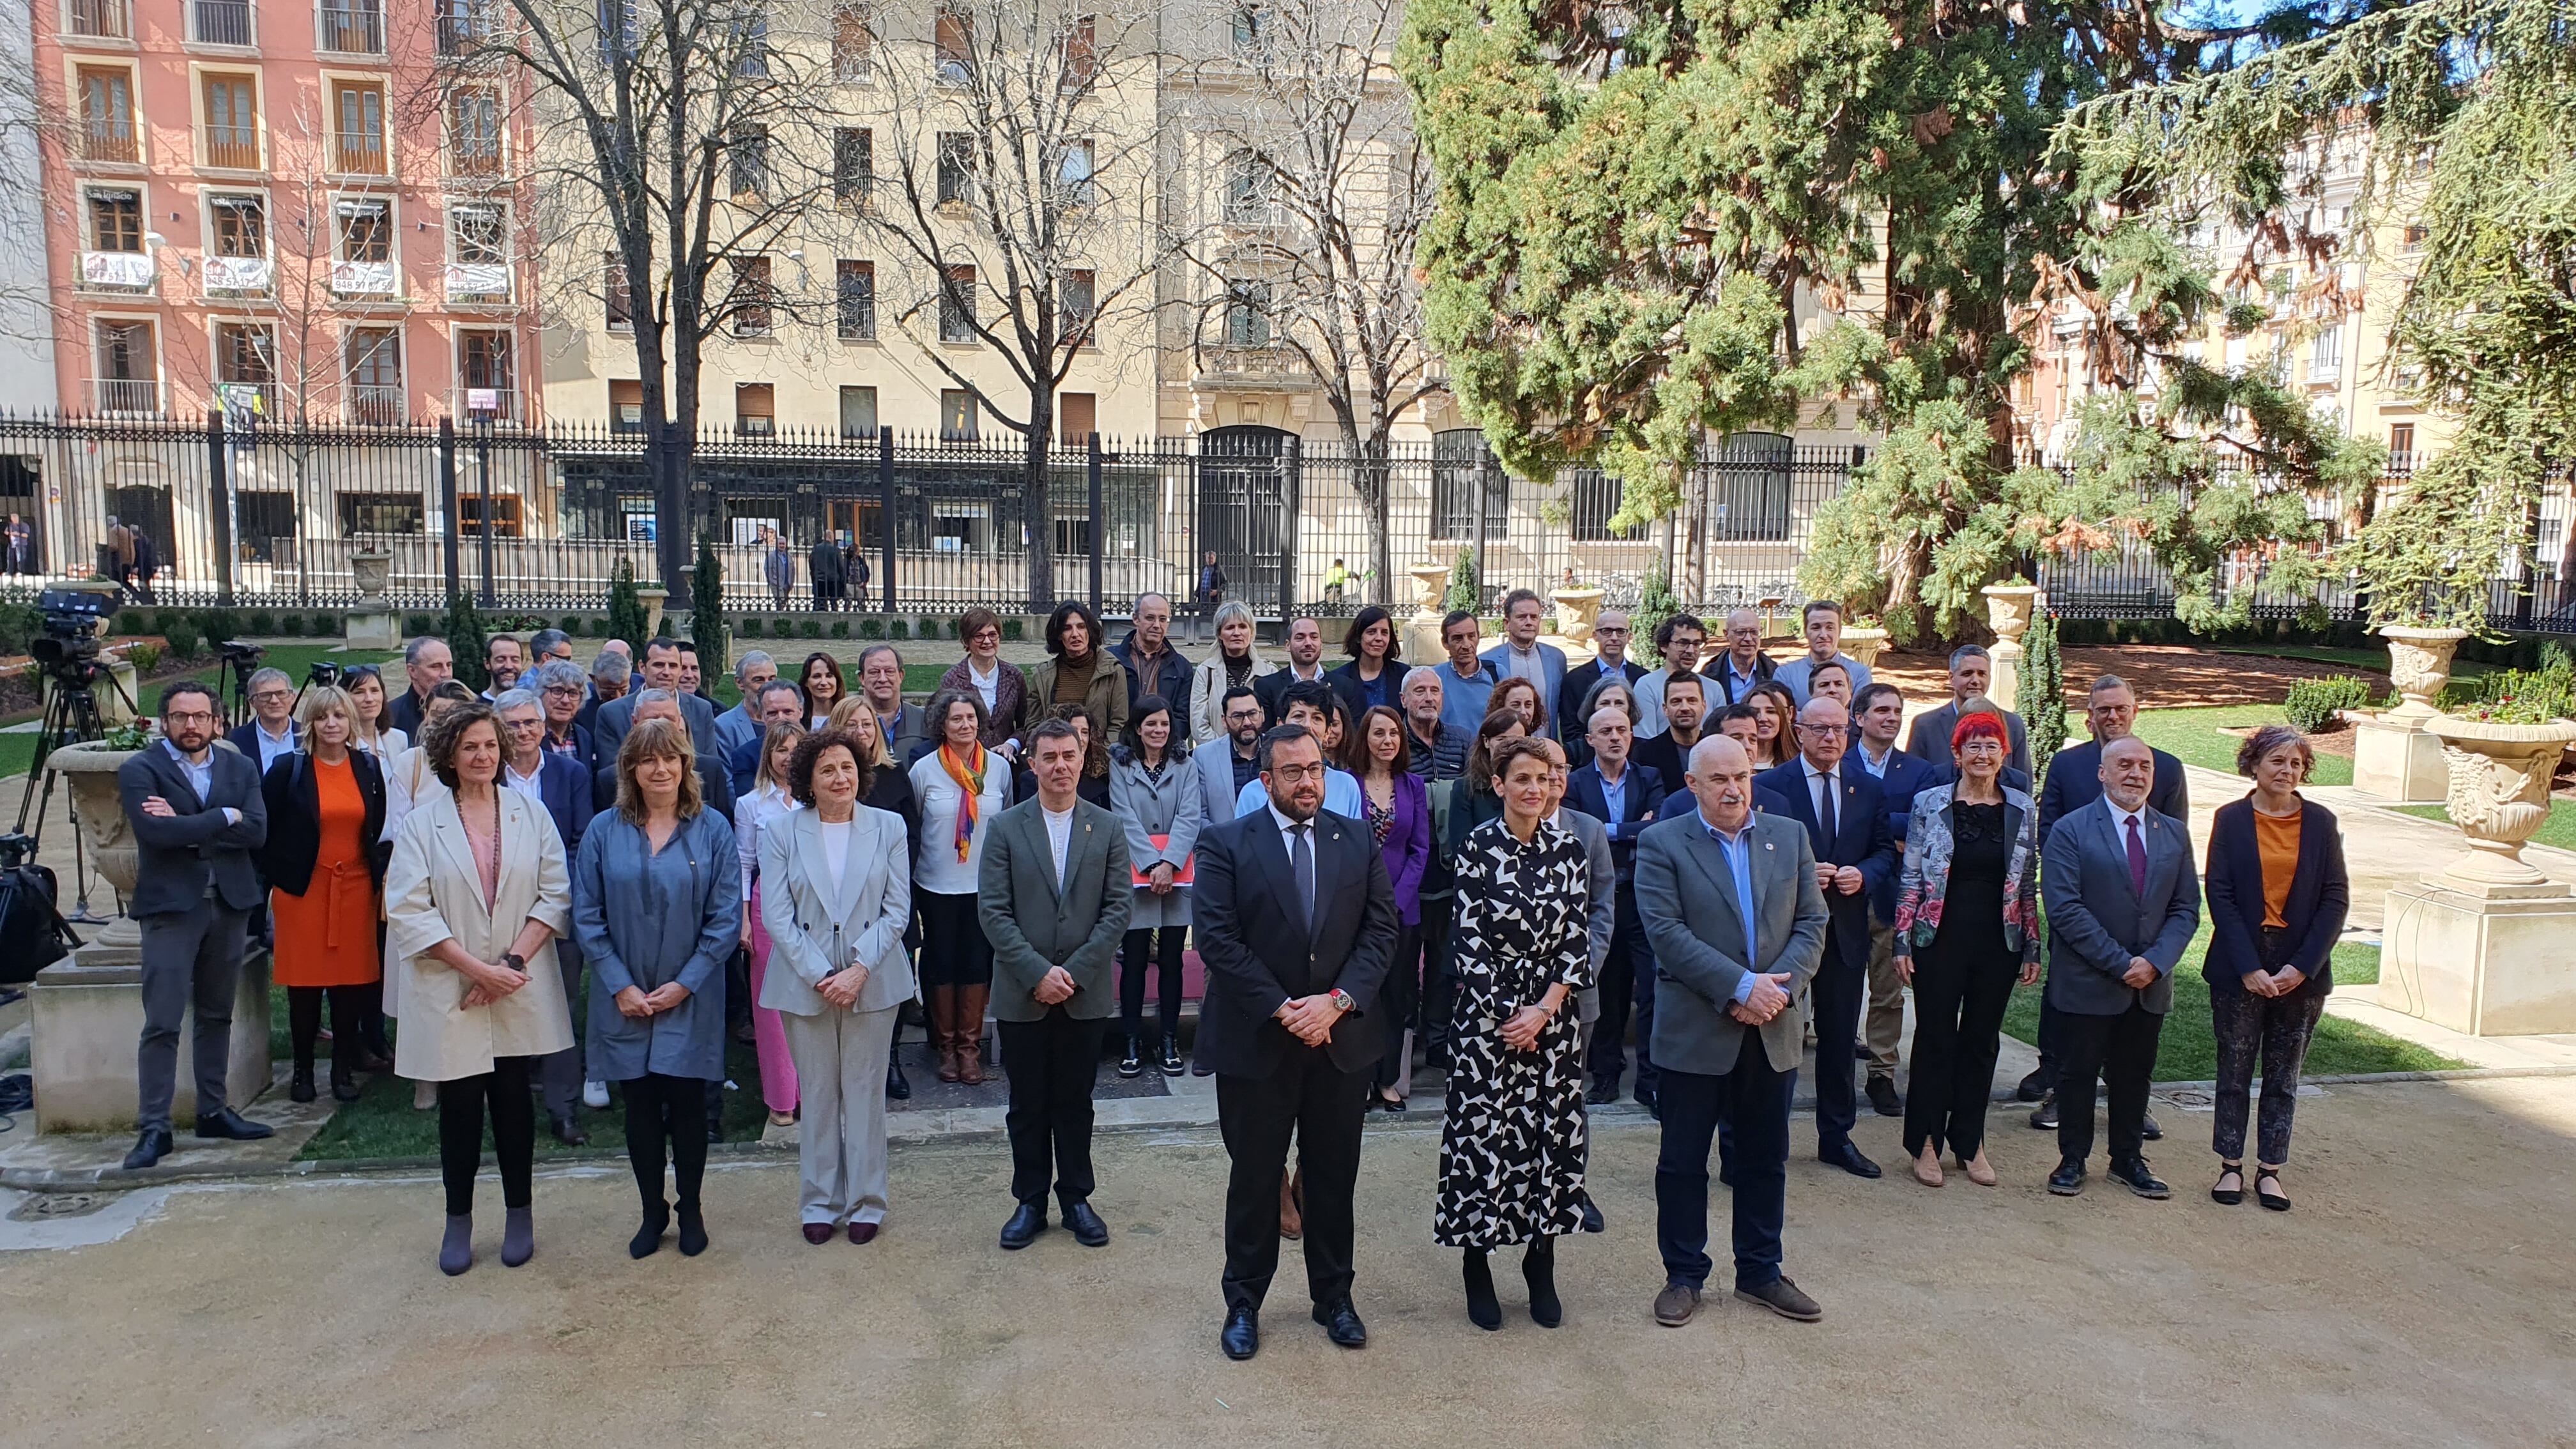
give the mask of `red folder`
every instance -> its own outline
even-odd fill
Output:
[[[1174,878],[1175,885],[1190,885],[1194,883],[1195,858],[1194,853],[1179,865]],[[1146,871],[1131,868],[1134,885],[1140,887],[1149,886],[1150,880]],[[1150,841],[1159,851],[1167,848],[1170,836],[1166,833],[1149,836]]]

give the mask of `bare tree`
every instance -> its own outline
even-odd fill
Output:
[[[696,446],[703,351],[726,331],[764,331],[800,301],[772,283],[769,257],[829,185],[828,149],[803,46],[773,43],[773,37],[811,33],[805,6],[748,0],[440,0],[441,97],[475,85],[510,89],[516,76],[528,78],[525,187],[534,200],[534,229],[554,288],[540,304],[593,319],[599,307],[630,324],[656,508],[659,571],[665,587],[680,593],[692,556],[688,478]]]
[[[892,124],[890,168],[878,177],[864,222],[914,262],[918,286],[888,309],[892,323],[933,367],[1024,443],[1028,594],[1037,605],[1056,598],[1048,459],[1058,392],[1087,347],[1150,320],[1154,277],[1177,243],[1157,221],[1158,71],[1153,10],[1101,6],[1090,0],[945,0],[932,15],[926,66],[899,56],[885,79]],[[991,387],[957,343],[977,343],[1008,370],[1009,388]]]
[[[1355,457],[1354,481],[1373,522],[1368,597],[1380,605],[1391,601],[1389,502],[1391,432],[1398,417],[1447,386],[1425,344],[1413,251],[1436,198],[1430,170],[1412,132],[1410,100],[1392,61],[1404,20],[1401,0],[1198,0],[1195,32],[1224,53],[1192,56],[1183,67],[1178,111],[1203,155],[1217,155],[1221,245],[1195,255],[1215,283],[1196,312],[1195,351],[1206,351],[1210,326],[1231,330],[1239,313],[1259,313],[1272,344],[1295,354],[1315,381]]]

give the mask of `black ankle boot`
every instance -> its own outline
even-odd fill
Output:
[[[680,1203],[677,1210],[679,1249],[684,1256],[693,1257],[703,1253],[710,1244],[705,1228],[700,1203],[693,1201]]]
[[[1463,1252],[1463,1273],[1470,1320],[1478,1327],[1487,1331],[1499,1330],[1501,1323],[1501,1311],[1490,1269],[1488,1254],[1483,1250],[1469,1248]]]
[[[1553,1239],[1542,1235],[1531,1240],[1521,1265],[1530,1293],[1530,1310],[1533,1320],[1543,1327],[1554,1328],[1562,1322],[1562,1306],[1554,1284],[1553,1269]]]
[[[898,1054],[890,1054],[888,1074],[886,1082],[886,1095],[889,1100],[908,1100],[913,1093],[905,1074]]]
[[[1178,1077],[1184,1074],[1186,1069],[1178,1047],[1176,1034],[1166,1033],[1161,1037],[1160,1070],[1167,1077]]]
[[[660,1240],[670,1223],[670,1211],[667,1204],[656,1201],[645,1208],[641,1225],[630,1242],[629,1249],[631,1258],[642,1259],[658,1251]]]
[[[1143,1068],[1141,1041],[1136,1035],[1130,1034],[1125,1037],[1124,1051],[1117,1065],[1117,1074],[1122,1078],[1132,1079],[1142,1074]]]
[[[289,1093],[290,1100],[299,1103],[308,1103],[316,1100],[317,1094],[313,1064],[306,1062],[297,1065],[293,1068]]]
[[[330,1089],[334,1100],[343,1103],[355,1101],[361,1093],[354,1079],[354,1072],[345,1056],[336,1053],[331,1064]]]

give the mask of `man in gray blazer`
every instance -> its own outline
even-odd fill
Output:
[[[683,721],[696,748],[702,751],[716,748],[715,706],[704,697],[683,688],[684,653],[678,641],[658,637],[646,644],[643,668],[644,688],[670,691],[678,700]],[[592,725],[596,755],[600,764],[613,765],[624,736],[630,731],[640,689],[601,706]]]
[[[1697,807],[1683,812],[1668,804],[1638,839],[1634,896],[1659,969],[1651,1052],[1657,1067],[1662,1138],[1656,1173],[1659,1245],[1668,1281],[1653,1305],[1658,1323],[1678,1327],[1690,1321],[1712,1266],[1706,1254],[1708,1154],[1721,1121],[1731,1129],[1735,1296],[1799,1321],[1815,1321],[1822,1309],[1780,1271],[1791,1100],[1805,1024],[1794,1004],[1819,967],[1829,920],[1805,827],[1787,818],[1755,814],[1751,763],[1740,743],[1714,734],[1694,745],[1683,777]]]
[[[1085,748],[1071,723],[1051,719],[1036,726],[1029,741],[1037,794],[997,816],[984,844],[978,877],[979,917],[993,953],[993,1007],[1008,1089],[1006,1128],[1013,1154],[1012,1190],[1018,1205],[999,1236],[1003,1249],[1024,1249],[1046,1228],[1050,1175],[1068,1229],[1087,1248],[1106,1245],[1110,1230],[1087,1201],[1095,1186],[1091,1149],[1094,1118],[1092,1096],[1104,1034],[1116,1002],[1111,967],[1132,911],[1133,876],[1123,828],[1115,814],[1078,797]]]
[[[123,815],[137,845],[137,887],[126,908],[141,926],[143,1026],[138,1048],[138,1140],[123,1164],[129,1170],[149,1167],[173,1149],[172,1114],[180,1023],[192,1005],[197,1138],[251,1140],[272,1136],[272,1128],[243,1118],[225,1103],[232,1019],[250,914],[264,896],[251,854],[265,842],[267,824],[260,774],[253,759],[217,741],[216,699],[209,688],[192,680],[165,687],[161,700],[163,739],[128,758],[117,772]]]
[[[2170,1195],[2140,1154],[2147,1093],[2164,1018],[2172,1007],[2173,971],[2199,926],[2199,884],[2186,825],[2151,808],[2154,756],[2145,742],[2128,735],[2104,746],[2099,767],[2102,797],[2060,819],[2042,847],[2042,896],[2051,940],[2045,999],[2057,1016],[2060,1165],[2047,1181],[2050,1192],[2071,1197],[2082,1190],[2093,1139],[2096,1076],[2108,1087],[2110,1175],[2144,1198],[2163,1199]]]
[[[1202,744],[1193,752],[1192,763],[1199,770],[1207,824],[1212,825],[1234,818],[1234,805],[1246,784],[1257,778],[1257,745],[1268,715],[1256,694],[1249,687],[1239,686],[1226,690],[1221,701],[1221,718],[1226,733]]]
[[[1986,696],[1991,672],[1991,659],[1986,649],[1970,643],[1954,650],[1949,661],[1950,702],[1916,717],[1905,740],[1906,753],[1929,762],[1945,772],[1947,778],[1956,778],[1950,743],[1958,721],[1970,702]],[[2020,771],[2027,780],[2031,767],[2026,725],[2018,714],[1995,700],[1996,710],[2005,722],[2009,744],[2006,767]]]

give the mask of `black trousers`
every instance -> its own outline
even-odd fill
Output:
[[[1063,1207],[1086,1201],[1096,1187],[1091,1148],[1094,1124],[1093,1092],[1107,1020],[1075,1020],[1059,1005],[1034,1022],[996,1021],[996,1033],[1007,1083],[1006,1130],[1013,1154],[1012,1195],[1023,1204],[1043,1204],[1051,1183]]]
[[[622,1082],[628,1154],[641,1199],[649,1213],[664,1206],[665,1144],[680,1207],[693,1208],[698,1204],[707,1155],[708,1082],[699,1078],[649,1074]]]
[[[1815,1037],[1816,1117],[1819,1152],[1832,1150],[1847,1144],[1856,1116],[1856,1069],[1855,1046],[1868,993],[1865,926],[1862,937],[1862,959],[1855,964],[1843,958],[1843,927],[1838,924],[1830,928],[1824,954],[1810,989]]]
[[[1703,1288],[1713,1266],[1705,1251],[1708,1237],[1708,1156],[1721,1124],[1731,1130],[1727,1169],[1732,1182],[1732,1244],[1737,1288],[1759,1288],[1781,1277],[1789,1119],[1797,1072],[1773,1069],[1758,1037],[1747,1032],[1732,1071],[1721,1076],[1660,1069],[1658,1081],[1661,1133],[1655,1180],[1658,1246],[1669,1282]]]
[[[1418,932],[1423,963],[1417,1029],[1424,1038],[1427,1051],[1444,1054],[1454,1033],[1455,985],[1451,967],[1452,929],[1454,918],[1454,895],[1421,900]]]
[[[2136,1160],[2140,1154],[2148,1090],[2164,1017],[2134,1004],[2118,1015],[2096,1016],[2067,1012],[2060,1015],[2060,1063],[2056,1089],[2061,1159],[2081,1164],[2088,1158],[2093,1144],[2097,1077],[2108,1098],[2109,1157],[2115,1166]]]
[[[1143,1037],[1143,1014],[1148,970],[1153,971],[1158,978],[1158,1006],[1160,1033],[1167,1038],[1177,1036],[1184,991],[1184,954],[1187,929],[1184,925],[1131,930],[1124,937],[1120,983],[1123,1032],[1129,1038]]]
[[[1917,1020],[1910,1067],[1910,1089],[1904,1116],[1904,1144],[1909,1157],[1919,1156],[1926,1145],[1971,1160],[1981,1151],[1999,1048],[2000,1027],[2019,974],[2019,957],[2003,951],[1985,959],[1969,959],[1969,952],[1936,950],[1915,955],[1913,987]]]
[[[1226,1197],[1223,1296],[1228,1308],[1260,1308],[1278,1267],[1280,1194],[1293,1134],[1304,1188],[1303,1248],[1310,1298],[1319,1306],[1348,1298],[1354,1274],[1354,1196],[1370,1071],[1342,1072],[1324,1050],[1294,1045],[1274,1072],[1264,1077],[1217,1075],[1219,1122],[1231,1164]]]
[[[531,1204],[535,1117],[531,1094],[532,1057],[496,1057],[492,1072],[437,1083],[441,1173],[449,1216],[464,1216],[472,1211],[475,1178],[479,1170],[487,1106],[492,1142],[506,1207],[523,1208]]]
[[[1649,1082],[1646,1052],[1651,1029],[1651,982],[1654,965],[1631,887],[1623,884],[1619,891],[1614,937],[1599,980],[1600,1014],[1593,1026],[1588,1066],[1593,1081],[1615,1089],[1626,1072],[1625,1039],[1632,1017],[1638,1024],[1639,1083]],[[1642,991],[1639,984],[1640,976],[1646,979]]]
[[[1376,1008],[1391,1023],[1412,1023],[1420,1009],[1421,983],[1427,976],[1421,927],[1399,923],[1394,953]],[[1409,1033],[1401,1025],[1390,1031],[1386,1049],[1370,1079],[1376,1088],[1402,1087],[1409,1095],[1412,1072]]]
[[[990,985],[992,977],[992,950],[980,923],[977,895],[970,893],[950,894],[917,890],[913,897],[920,919],[922,946],[918,959],[920,981],[925,987]]]
[[[287,988],[293,1061],[298,1070],[309,1072],[313,1064],[327,993],[333,1034],[331,1056],[335,1077],[343,1074],[361,1046],[365,988],[358,985],[322,987],[291,986]]]

